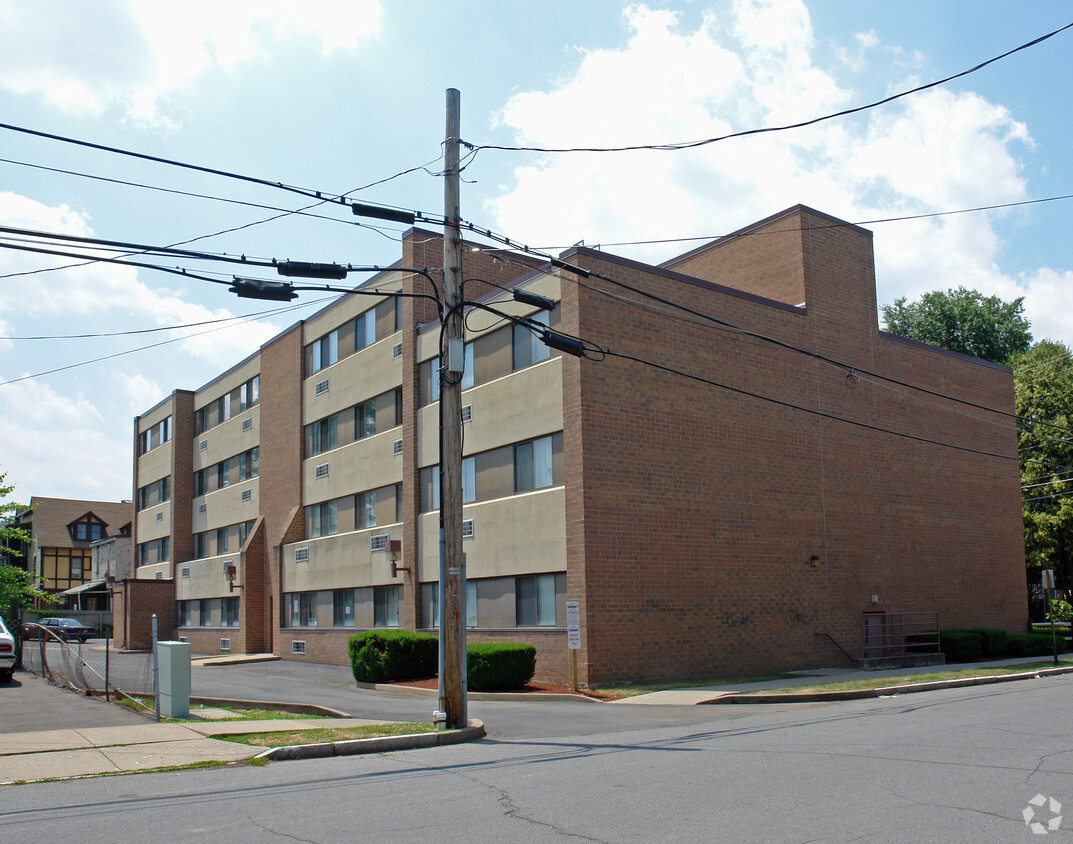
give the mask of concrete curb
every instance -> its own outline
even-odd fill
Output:
[[[837,701],[886,697],[927,691],[1016,681],[1072,673],[1073,667],[1040,670],[1004,675],[994,675],[863,689],[825,692],[770,694],[746,694],[734,693],[699,702],[699,705],[728,704],[748,704],[801,703]]]
[[[486,736],[484,725],[480,720],[471,719],[466,728],[428,733],[411,734],[400,736],[382,737],[271,748],[251,757],[256,760],[269,760],[273,761],[317,758],[418,749],[457,744],[475,740]]]

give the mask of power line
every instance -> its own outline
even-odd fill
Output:
[[[739,131],[712,138],[694,141],[663,144],[649,144],[614,147],[545,148],[539,147],[464,143],[473,151],[490,150],[548,153],[596,152],[603,153],[647,150],[660,151],[675,151],[700,147],[733,138],[783,131],[805,127],[829,120],[869,110],[907,96],[930,89],[971,74],[1018,52],[1039,44],[1072,27],[1072,22],[999,55],[982,62],[968,69],[946,77],[884,98],[874,102],[792,124]]]
[[[227,327],[222,325],[187,335],[94,358],[40,372],[30,374],[0,382],[1,387],[58,373],[100,362],[167,345],[222,330]],[[262,316],[274,315],[284,313],[316,304],[324,299],[317,302],[307,302],[293,304],[246,318],[234,318],[241,322],[247,322],[254,321]]]
[[[792,409],[865,429],[888,434],[924,443],[953,449],[970,453],[1007,460],[1018,460],[1016,456],[1006,455],[954,444],[906,433],[838,416],[732,386],[632,355],[606,349],[602,351],[606,356],[628,360],[688,379],[787,408]]]

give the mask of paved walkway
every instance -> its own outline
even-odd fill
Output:
[[[331,718],[314,721],[299,719],[263,721],[194,721],[183,723],[157,723],[149,721],[136,724],[0,734],[0,784],[140,771],[210,762],[229,763],[245,761],[263,753],[263,749],[213,738],[218,735],[368,725],[385,721],[349,718]],[[612,705],[670,705],[687,706],[712,702],[746,692],[866,678],[905,677],[909,683],[915,675],[965,668],[978,668],[1041,661],[1037,658],[881,671],[827,670],[796,672],[799,676],[790,679],[673,689],[624,699]],[[358,741],[378,744],[340,750],[328,745],[306,745],[304,750],[286,754],[287,758],[321,756],[341,752],[359,752],[372,748],[375,752],[468,740],[483,735],[483,726],[476,722],[474,726],[451,735],[440,733],[417,737],[401,737]],[[224,710],[194,710],[203,717],[228,717]],[[557,696],[547,696],[547,705],[555,706]],[[542,700],[544,696],[526,695],[530,701]]]

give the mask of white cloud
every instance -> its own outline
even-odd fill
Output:
[[[937,87],[849,119],[832,119],[804,129],[754,135],[679,152],[586,153],[534,156],[514,170],[515,181],[490,204],[502,230],[526,243],[564,246],[583,238],[589,244],[723,234],[800,202],[853,222],[1018,201],[1028,195],[1019,155],[1033,146],[1028,128],[1003,107],[971,91]],[[622,47],[584,54],[572,76],[545,90],[518,93],[502,109],[500,123],[513,129],[519,144],[545,147],[616,146],[678,142],[809,119],[868,100],[815,62],[812,27],[803,2],[736,0],[718,17],[711,11],[694,31],[684,31],[674,13],[630,6],[624,16],[629,36]],[[995,226],[1000,211],[874,225],[879,303],[963,284],[1010,300],[1022,294],[1037,337],[1073,334],[1073,307],[1055,308],[1055,302],[1073,303],[1069,273],[1045,269],[1015,279],[999,268],[1003,244]],[[905,76],[922,57],[881,43],[873,32],[857,35],[832,72],[881,56],[901,78],[890,82],[891,94],[920,83]],[[677,251],[673,246],[613,247],[641,260],[660,261]]]
[[[0,471],[7,473],[7,482],[16,484],[15,499],[26,503],[31,495],[112,500],[130,499],[131,433],[129,426],[116,430],[101,425],[103,419],[94,402],[83,396],[66,398],[41,382],[30,380],[4,386],[0,406],[0,454],[4,455]]]
[[[64,112],[100,115],[113,108],[135,124],[167,129],[177,124],[181,111],[163,106],[162,100],[213,67],[229,73],[240,65],[270,56],[281,43],[294,40],[311,42],[323,54],[356,49],[362,40],[379,33],[381,18],[380,0],[307,0],[299,5],[289,0],[189,0],[180,7],[155,0],[111,0],[94,3],[72,3],[61,0],[40,0],[32,4],[17,0],[0,0],[0,30],[6,34],[4,50],[0,52],[0,87],[22,95],[37,96]]]

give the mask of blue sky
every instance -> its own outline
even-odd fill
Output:
[[[0,0],[0,122],[333,193],[349,191],[426,163],[429,167],[358,193],[368,202],[439,212],[444,201],[439,171],[446,87],[462,91],[462,138],[476,144],[585,147],[670,143],[804,120],[863,104],[964,70],[1073,21],[1067,4],[965,1],[884,3],[733,0],[722,2],[432,2],[191,0],[180,7],[144,0],[81,4]],[[1073,29],[954,82],[866,112],[803,129],[725,141],[690,151],[555,155],[482,150],[466,169],[460,208],[465,219],[536,247],[563,248],[579,241],[656,263],[691,245],[637,242],[724,234],[799,202],[854,222],[1073,195],[1069,150]],[[221,285],[104,264],[40,272],[68,261],[0,248],[0,465],[22,501],[33,495],[112,500],[131,497],[131,420],[176,388],[196,389],[280,330],[324,305],[323,297],[306,295],[286,314],[236,299]],[[89,179],[88,175],[290,210],[305,204],[289,194],[0,129],[0,225],[151,245],[198,239],[192,249],[286,259],[386,264],[398,259],[400,226],[361,227],[341,210],[319,209],[326,219],[293,216],[265,223],[269,210]],[[1009,299],[1022,295],[1036,337],[1073,343],[1073,241],[1068,234],[1073,200],[874,225],[879,301],[962,285]]]

